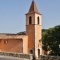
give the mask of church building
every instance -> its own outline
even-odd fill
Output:
[[[28,12],[27,14],[26,12],[26,32],[23,32],[15,34],[1,33],[0,34],[0,52],[13,52],[27,54],[33,54],[34,53],[37,58],[38,56],[42,55],[42,14],[39,13],[36,5],[34,1],[32,1],[30,8]]]

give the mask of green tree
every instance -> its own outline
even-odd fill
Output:
[[[43,41],[43,49],[47,51],[51,51],[51,55],[60,55],[60,47],[59,49],[60,41],[60,25],[57,25],[59,26],[55,26],[54,28],[46,29],[41,30],[43,31],[43,39],[42,37]]]

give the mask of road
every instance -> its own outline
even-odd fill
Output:
[[[26,60],[28,59],[23,59],[14,57],[2,56],[0,56],[0,60]]]

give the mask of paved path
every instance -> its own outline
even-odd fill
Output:
[[[0,56],[0,60],[26,60],[28,59],[23,59],[14,57],[2,56]]]

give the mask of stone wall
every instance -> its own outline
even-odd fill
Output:
[[[32,60],[32,55],[31,54],[27,55],[27,54],[15,53],[4,52],[0,52],[0,55],[3,56],[8,56],[21,58],[25,59]]]
[[[41,57],[37,60],[60,60],[60,56],[39,56]]]
[[[3,56],[8,56],[21,58],[29,60],[32,60],[33,59],[33,55],[29,54],[28,56],[28,54],[16,53],[3,52],[0,52],[0,55]],[[39,56],[41,57],[35,60],[60,60],[60,56]]]

